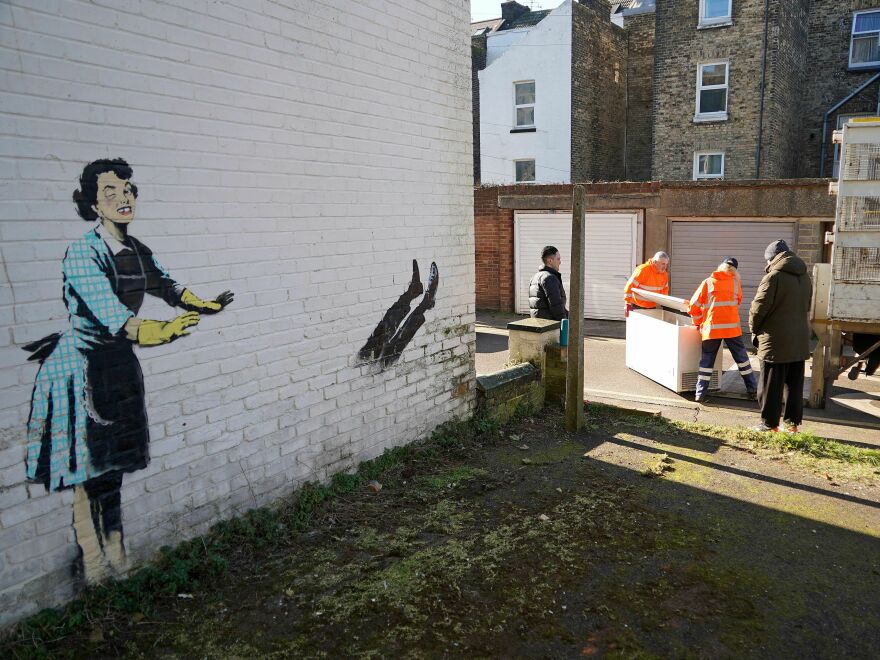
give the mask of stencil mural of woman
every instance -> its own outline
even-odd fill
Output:
[[[200,314],[217,314],[233,301],[233,294],[227,290],[212,300],[202,300],[171,278],[144,244],[128,234],[128,229],[135,216],[138,189],[131,181],[132,169],[123,159],[99,159],[85,166],[73,197],[82,220],[97,221],[94,228],[68,247],[63,262],[63,299],[69,313],[70,329],[24,346],[40,364],[33,390],[27,432],[26,478],[45,485],[50,492],[74,488],[73,525],[81,556],[74,566],[88,583],[125,571],[125,553],[120,505],[120,491],[124,474],[145,468],[149,461],[149,437],[142,372],[132,345],[153,346],[169,343],[183,336],[200,321]],[[137,315],[147,293],[188,311],[169,321],[141,319]]]

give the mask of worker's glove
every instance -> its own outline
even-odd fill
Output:
[[[169,343],[180,337],[188,335],[186,329],[199,324],[200,317],[197,312],[189,311],[169,321],[161,321],[145,319],[140,322],[137,333],[137,344],[144,346],[154,346]]]
[[[229,304],[234,300],[234,294],[230,291],[225,291],[217,296],[214,300],[202,300],[188,289],[185,289],[181,297],[181,306],[187,309],[198,312],[209,314],[214,314],[220,312]]]

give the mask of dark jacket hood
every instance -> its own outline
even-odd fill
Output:
[[[794,253],[790,251],[786,251],[779,254],[771,261],[766,270],[766,272],[780,271],[788,273],[796,276],[805,274],[807,271],[806,263]]]

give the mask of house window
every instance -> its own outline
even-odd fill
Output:
[[[530,159],[528,160],[519,160],[515,161],[515,182],[535,182],[535,159]]]
[[[724,175],[724,152],[695,152],[694,156],[693,173],[694,180],[711,179],[722,179]]]
[[[700,0],[699,5],[699,26],[727,25],[731,24],[732,14],[732,0]]]
[[[854,12],[853,21],[849,63],[850,67],[859,68],[880,67],[880,10]]]
[[[535,81],[515,82],[515,127],[519,128],[526,127],[533,127],[535,124]]]
[[[863,117],[871,117],[875,115],[869,113],[859,113],[855,114],[846,114],[838,115],[837,120],[837,130],[842,129],[845,124],[852,119]],[[834,144],[833,161],[832,178],[837,179],[839,174],[840,160],[840,144]]]
[[[729,66],[727,62],[712,62],[698,65],[696,105],[695,121],[715,121],[727,119],[728,75]]]

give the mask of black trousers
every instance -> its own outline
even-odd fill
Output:
[[[781,416],[787,424],[800,425],[803,417],[803,394],[805,361],[801,361],[785,363],[773,363],[761,361],[761,371],[758,392],[758,398],[761,408],[761,416],[765,424],[770,427],[777,427]]]

